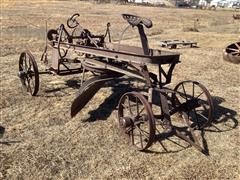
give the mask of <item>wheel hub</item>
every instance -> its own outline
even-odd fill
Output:
[[[145,114],[139,117],[122,117],[120,121],[120,123],[123,128],[127,128],[133,126],[137,124],[141,124],[143,122],[148,120],[147,115]]]
[[[19,78],[23,79],[27,78],[27,73],[24,71],[19,71],[18,75],[19,77]]]
[[[134,124],[133,120],[129,117],[124,117],[120,119],[121,122],[120,123],[123,128],[126,128],[134,125]]]

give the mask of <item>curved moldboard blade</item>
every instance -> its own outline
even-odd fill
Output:
[[[100,88],[104,86],[105,82],[111,80],[115,78],[112,75],[111,77],[108,75],[102,75],[93,78],[89,80],[84,83],[83,84],[80,88],[78,92],[77,96],[74,100],[71,106],[71,117],[74,117],[91,99],[97,92]]]

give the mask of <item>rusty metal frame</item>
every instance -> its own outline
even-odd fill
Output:
[[[166,88],[167,84],[171,83],[172,74],[175,67],[179,62],[180,54],[173,52],[154,49],[149,48],[148,40],[143,27],[151,28],[152,24],[151,20],[137,16],[127,14],[123,14],[123,18],[129,23],[128,27],[124,30],[121,36],[122,37],[124,32],[130,27],[137,27],[141,42],[142,47],[138,47],[120,44],[111,42],[110,28],[110,23],[107,24],[105,35],[94,35],[87,29],[80,28],[79,36],[75,36],[67,31],[62,23],[58,30],[50,30],[48,36],[50,37],[48,45],[45,49],[41,59],[47,59],[47,49],[51,47],[52,53],[52,65],[47,72],[41,72],[35,71],[39,74],[52,73],[60,75],[66,75],[78,73],[82,73],[81,84],[78,95],[72,104],[71,111],[71,116],[75,116],[107,81],[115,79],[124,76],[132,77],[145,83],[148,89],[144,96],[136,92],[125,94],[120,102],[118,107],[120,108],[125,97],[133,96],[142,102],[147,111],[150,124],[151,133],[154,133],[155,118],[150,106],[154,104],[159,105],[162,113],[160,122],[165,130],[167,134],[173,134],[183,139],[202,152],[204,152],[194,132],[195,129],[191,127],[189,114],[186,114],[187,110],[199,106],[199,104],[194,104],[196,100],[189,100],[186,96],[186,102],[181,104],[176,98],[177,95],[182,95],[178,88],[182,82],[173,90]],[[188,137],[177,129],[171,122],[171,115],[181,112],[183,116],[192,138]],[[133,130],[134,123],[131,117],[119,117],[120,124],[126,124],[130,125],[128,129]],[[189,82],[197,85],[203,89],[203,91],[209,99],[210,109],[212,112],[213,107],[209,92],[200,84],[190,80]],[[80,68],[73,68],[65,64],[73,59],[66,56],[69,54],[74,55],[76,62],[73,60],[72,63],[79,63]],[[21,67],[19,72],[21,80],[25,80],[29,76],[29,72]],[[75,14],[67,21],[75,23],[73,31],[81,25],[75,20],[80,14]],[[153,143],[155,134],[151,134],[149,141],[145,147],[138,147],[139,150],[144,150],[149,147]],[[149,63],[158,68],[158,75],[148,71],[148,67]],[[85,71],[91,71],[95,76],[85,81]],[[164,65],[169,65],[168,69],[161,67]],[[81,40],[77,43],[74,43],[74,39]],[[105,42],[105,37],[108,37],[109,42]],[[35,62],[34,58],[31,55],[31,61]],[[60,50],[65,50],[62,56]],[[134,119],[141,115],[138,114]],[[186,106],[191,106],[186,109],[185,111]],[[142,119],[146,119],[144,116]],[[120,121],[125,121],[122,123]]]

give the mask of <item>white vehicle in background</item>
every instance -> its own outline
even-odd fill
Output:
[[[205,0],[199,0],[198,5],[200,7],[206,7],[207,5],[207,1]]]
[[[228,6],[228,2],[224,0],[223,1],[219,1],[217,6],[223,8]]]
[[[219,0],[212,0],[210,3],[210,7],[215,7],[216,8],[218,6]]]

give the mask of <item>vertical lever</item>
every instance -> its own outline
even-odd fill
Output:
[[[142,24],[139,24],[137,25],[141,40],[143,50],[144,54],[145,55],[149,55],[149,49],[148,40],[146,35],[144,31],[144,28]]]

